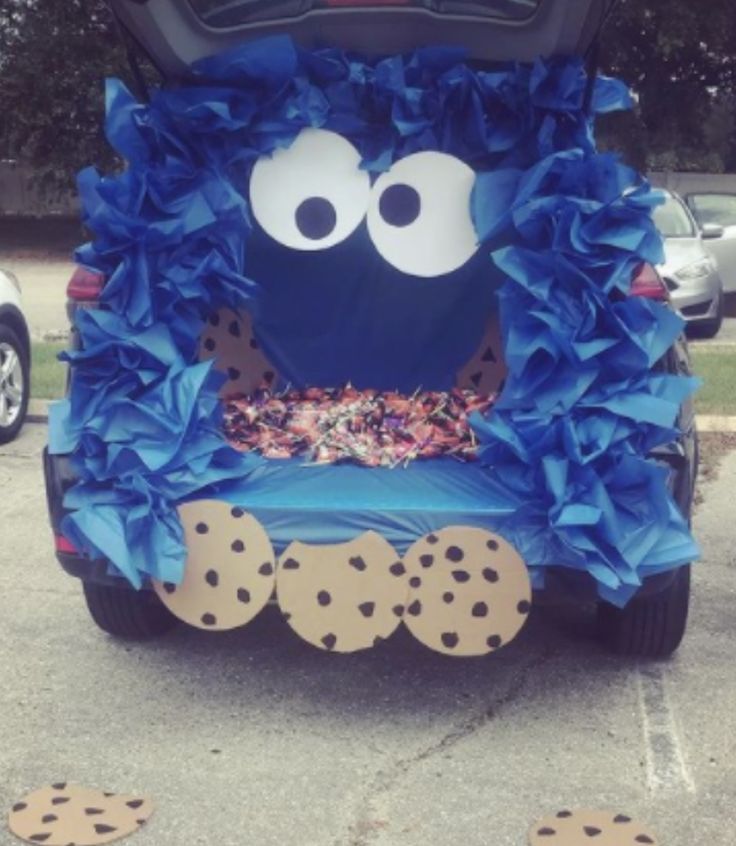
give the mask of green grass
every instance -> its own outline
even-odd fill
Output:
[[[63,396],[66,382],[66,365],[56,360],[57,354],[66,348],[66,344],[60,343],[39,342],[32,345],[31,397],[39,399],[55,399]]]
[[[697,413],[736,415],[736,347],[719,346],[714,345],[691,348],[695,373],[703,379],[705,384],[696,396]],[[66,347],[63,343],[39,343],[32,344],[33,365],[32,370],[32,394],[33,398],[52,399],[63,396],[65,387],[66,373],[66,366],[56,360],[57,354]]]
[[[720,346],[693,346],[691,350],[695,374],[704,380],[704,385],[696,395],[696,411],[701,414],[736,415],[736,347]]]

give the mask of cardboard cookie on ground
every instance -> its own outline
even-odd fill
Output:
[[[325,650],[346,653],[368,648],[388,638],[399,625],[405,607],[408,587],[403,563],[391,545],[377,533],[369,531],[348,543],[333,545],[310,545],[299,542],[292,543],[280,558],[277,573],[277,594],[280,607],[289,624],[301,638]]]
[[[154,590],[175,616],[196,627],[210,630],[228,630],[248,624],[265,606],[273,594],[275,582],[275,560],[270,540],[260,523],[242,509],[218,500],[200,500],[182,504],[178,509],[184,530],[187,553],[185,574],[181,585],[154,581]]]
[[[215,368],[227,375],[228,380],[220,390],[220,396],[248,395],[263,384],[273,385],[277,379],[274,369],[261,349],[254,334],[250,315],[246,312],[240,313],[227,309],[223,309],[210,316],[201,335],[199,357],[201,361],[215,359]]]
[[[478,528],[457,526],[443,529],[422,538],[409,549],[404,559],[409,579],[410,592],[404,622],[416,638],[432,649],[445,654],[459,656],[475,656],[487,654],[506,644],[516,636],[526,621],[531,605],[531,589],[527,568],[516,550],[503,538]]]
[[[11,832],[29,843],[53,846],[94,846],[114,841],[134,833],[146,822],[153,812],[152,800],[133,795],[116,794],[64,783],[57,783],[33,792],[14,804],[9,813],[8,823]]]
[[[546,817],[533,825],[529,834],[529,846],[659,846],[659,842],[652,831],[626,814],[590,809],[578,809],[574,810],[562,810],[551,816]]]

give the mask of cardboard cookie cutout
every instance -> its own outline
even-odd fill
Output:
[[[223,309],[210,316],[201,336],[199,356],[201,361],[215,359],[215,368],[227,375],[228,380],[222,387],[219,394],[223,397],[250,393],[263,384],[273,385],[276,380],[276,373],[260,348],[258,342],[253,333],[251,317],[247,312],[238,313],[228,309]]]
[[[180,585],[153,581],[155,591],[172,613],[190,625],[207,630],[228,630],[246,625],[265,607],[272,595],[275,583],[275,563],[273,550],[266,532],[258,521],[242,509],[229,503],[213,500],[200,500],[180,505],[179,513],[184,529],[186,546],[188,551],[184,579]]]
[[[580,809],[576,810],[561,810],[554,815],[543,819],[533,825],[529,835],[530,846],[659,846],[659,842],[652,831],[626,814],[599,810]]]
[[[15,835],[28,843],[50,846],[94,846],[111,842],[127,836],[137,831],[146,822],[153,812],[152,800],[137,796],[117,794],[64,783],[57,783],[32,792],[14,804],[9,813],[9,829]]]
[[[490,395],[501,391],[507,374],[507,368],[503,358],[503,346],[498,315],[494,314],[489,320],[487,327],[477,351],[470,360],[457,374],[456,385],[462,389],[471,389],[482,395]]]
[[[414,636],[431,649],[453,656],[478,656],[494,651],[513,639],[525,623],[531,607],[531,588],[526,566],[516,550],[503,538],[478,528],[458,526],[446,528],[423,537],[409,549],[404,559],[409,580],[410,591],[404,621]]]
[[[280,607],[291,628],[307,642],[325,650],[346,653],[369,648],[388,638],[400,624],[406,603],[408,586],[404,564],[391,545],[377,533],[368,531],[348,543],[333,545],[310,545],[299,542],[292,543],[280,558],[277,573],[277,594]]]

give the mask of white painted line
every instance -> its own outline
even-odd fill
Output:
[[[637,690],[641,714],[646,760],[646,774],[648,791],[653,794],[696,793],[696,786],[687,766],[686,760],[679,737],[673,711],[667,691],[667,681],[662,667],[643,665],[637,669]]]

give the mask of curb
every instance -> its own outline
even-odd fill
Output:
[[[697,430],[702,433],[736,433],[736,416],[718,415],[696,415],[696,422]],[[30,399],[27,420],[34,423],[48,423],[48,411],[51,400]]]

